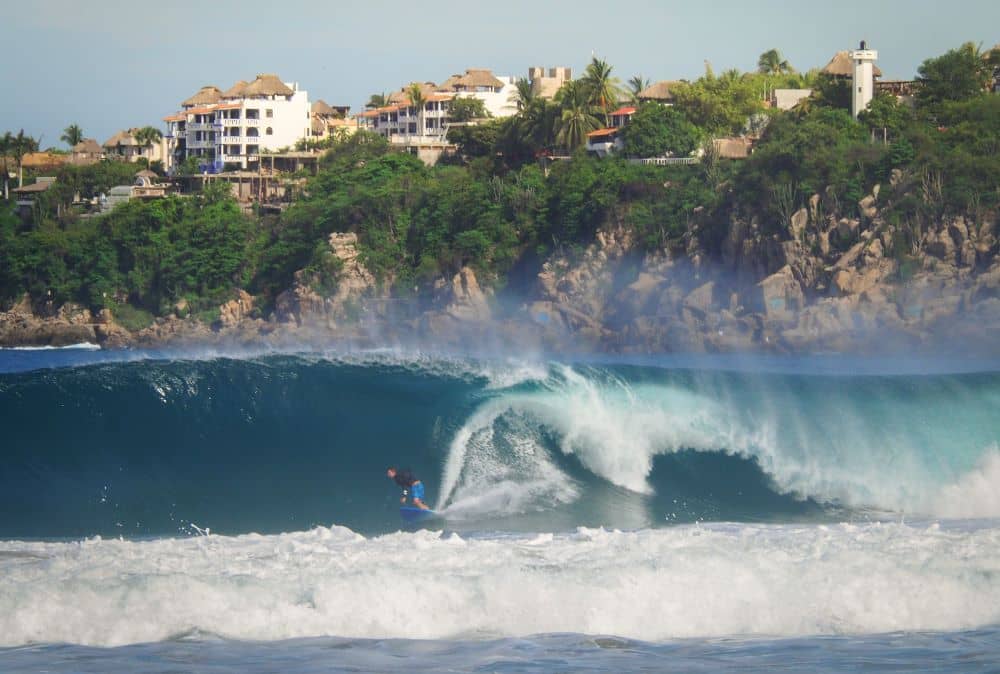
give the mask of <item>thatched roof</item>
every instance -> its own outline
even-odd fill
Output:
[[[314,114],[311,118],[311,130],[314,135],[321,135],[326,131],[327,125],[325,121],[319,117]]]
[[[311,107],[312,114],[324,116],[332,116],[336,114],[336,111],[324,101],[320,99],[314,102]]]
[[[243,96],[248,83],[243,80],[239,80],[229,89],[222,94],[222,98],[228,99],[239,98]]]
[[[677,81],[668,81],[664,80],[655,83],[638,92],[636,99],[665,102],[672,102],[674,97],[670,90],[674,87],[681,83]]]
[[[391,104],[400,104],[409,105],[410,101],[409,93],[410,89],[414,84],[418,85],[422,94],[427,97],[436,92],[439,88],[432,82],[423,82],[425,83],[412,83],[397,91],[392,92],[387,98],[387,102]]]
[[[203,87],[195,94],[180,104],[183,106],[207,105],[219,102],[222,96],[221,90],[217,87],[209,85]]]
[[[453,91],[455,86],[462,77],[462,75],[456,74],[451,76],[441,83],[437,88],[438,91]]]
[[[28,169],[35,169],[52,168],[61,166],[67,162],[69,158],[67,155],[59,155],[48,152],[33,152],[25,155],[22,159],[22,167]]]
[[[72,147],[72,152],[76,154],[102,154],[102,149],[94,139],[84,139],[84,140]]]
[[[452,86],[457,89],[473,89],[483,87],[502,88],[505,84],[493,75],[492,71],[487,69],[467,69],[464,75],[458,78]]]
[[[134,129],[118,131],[102,145],[106,148],[110,147],[138,145],[132,133]]]
[[[820,71],[825,74],[837,77],[851,77],[853,74],[853,63],[849,51],[845,50],[836,53],[827,65]],[[878,67],[873,65],[873,75],[876,77],[882,77],[882,72]]]
[[[277,75],[273,74],[258,74],[254,81],[246,85],[243,91],[243,96],[269,96],[273,95],[282,96],[289,96],[293,95],[294,91],[283,83]]]
[[[155,179],[159,177],[156,173],[148,169],[143,169],[135,174],[135,177],[140,178],[146,178]]]

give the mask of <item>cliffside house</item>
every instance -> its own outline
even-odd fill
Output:
[[[91,165],[98,162],[105,157],[104,152],[100,145],[93,139],[84,139],[73,147],[71,151],[69,163],[79,166]]]
[[[464,74],[451,76],[437,87],[437,93],[453,93],[455,97],[475,98],[482,101],[487,112],[493,117],[508,117],[517,113],[517,106],[515,97],[516,87],[516,78],[509,76],[495,76],[490,69],[465,69]]]
[[[216,173],[232,169],[246,169],[250,163],[259,163],[260,153],[294,146],[299,140],[309,138],[312,133],[312,116],[307,93],[294,82],[285,83],[275,74],[260,74],[251,82],[239,81],[224,92],[214,86],[206,86],[181,103],[182,111],[164,118],[167,126],[168,171],[173,173],[179,163],[196,156],[202,173]]]
[[[311,105],[310,118],[310,137],[314,140],[323,140],[335,133],[352,133],[357,130],[357,125],[346,118],[351,106],[331,106],[319,99]]]
[[[159,161],[164,161],[166,157],[166,144],[163,140],[147,145],[141,145],[136,139],[135,134],[140,130],[134,127],[117,132],[103,144],[104,157],[134,162],[144,157],[148,162]]]
[[[600,157],[604,157],[616,152],[620,152],[623,148],[623,141],[621,137],[620,130],[626,126],[638,108],[632,106],[623,106],[609,114],[610,126],[590,132],[587,137],[587,151]]]
[[[37,177],[34,183],[20,187],[14,188],[10,191],[15,195],[15,203],[17,213],[24,222],[29,222],[33,219],[36,205],[40,197],[52,187],[56,181],[56,177]]]

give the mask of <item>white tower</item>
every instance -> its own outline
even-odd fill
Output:
[[[867,49],[866,41],[861,41],[858,50],[853,50],[849,54],[853,64],[852,77],[852,114],[856,119],[860,112],[866,109],[874,94],[874,61],[877,60],[878,54],[876,50]]]

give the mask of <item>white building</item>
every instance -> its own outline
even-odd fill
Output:
[[[475,98],[481,100],[490,116],[495,117],[508,117],[517,114],[516,91],[516,78],[508,76],[494,76],[491,70],[483,69],[467,69],[463,75],[454,75],[443,82],[437,90],[443,92],[454,93],[456,97]]]
[[[167,137],[173,163],[170,168],[172,173],[178,164],[190,157],[198,157],[200,171],[214,173],[229,169],[246,168],[250,162],[258,162],[260,153],[293,147],[301,139],[311,137],[311,116],[307,92],[298,88],[298,83],[284,83],[274,74],[260,74],[250,83],[240,81],[224,92],[213,86],[204,87],[196,94],[182,103],[182,111],[163,120],[167,123]]]
[[[852,82],[852,114],[856,119],[860,113],[866,109],[874,94],[874,62],[878,56],[877,51],[868,49],[865,41],[861,41],[858,50],[850,51],[850,57],[853,63]]]

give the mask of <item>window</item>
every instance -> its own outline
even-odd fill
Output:
[[[267,118],[273,118],[273,109],[266,109],[266,113],[265,113]]]
[[[273,135],[273,131],[271,127],[267,127],[265,132],[267,136],[268,135]]]

